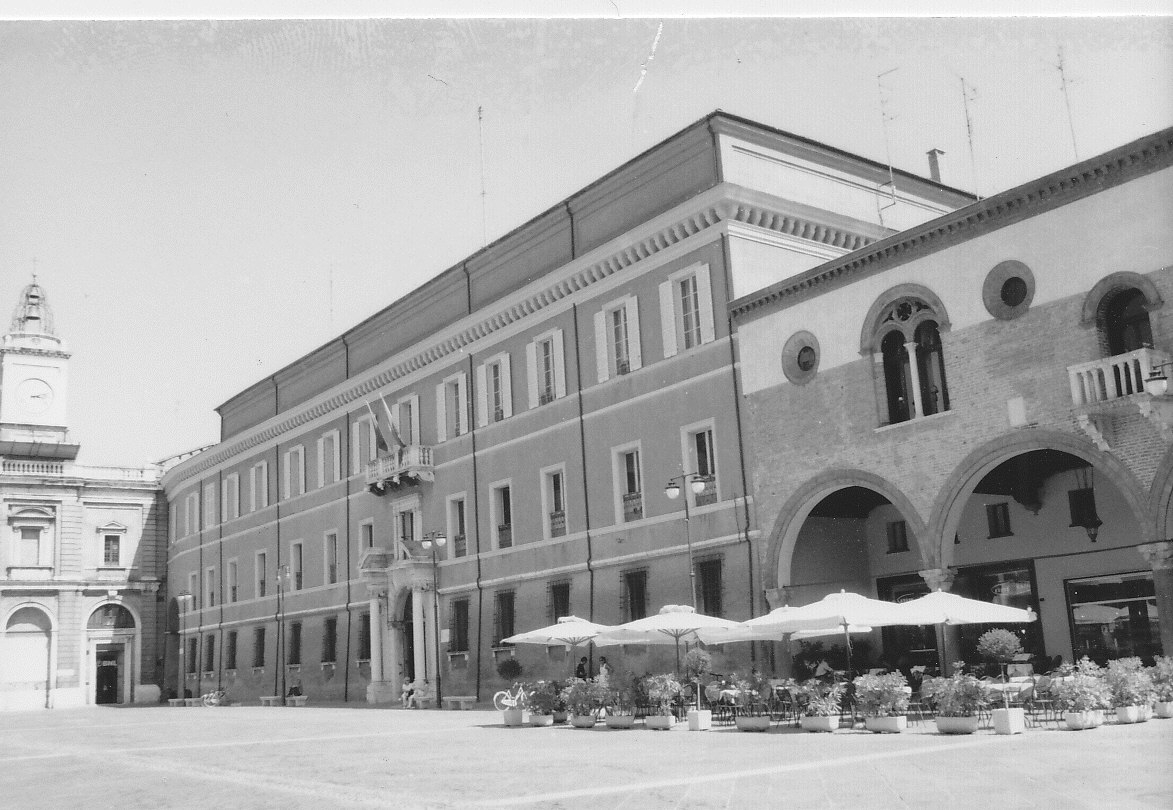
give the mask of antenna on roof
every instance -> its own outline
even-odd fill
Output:
[[[1059,72],[1061,83],[1061,87],[1066,109],[1075,158],[1077,162],[1079,158],[1068,90],[1068,83],[1065,73],[1065,65],[1063,47],[1059,45],[1058,52],[1058,61],[1055,66]]]
[[[880,190],[887,186],[890,202],[882,206],[877,197],[878,214],[881,226],[884,226],[884,210],[896,206],[896,191],[887,125],[889,120],[894,120],[895,116],[888,114],[888,105],[887,90],[883,83],[883,78],[899,69],[893,68],[877,75],[877,81],[879,96],[881,119],[885,148],[888,176],[888,180],[880,185]]]
[[[483,143],[483,107],[479,105],[477,109],[478,123],[478,134],[480,165],[481,197],[482,219],[482,246],[487,245],[486,206],[486,194],[484,160]]]
[[[976,88],[969,84],[964,77],[959,77],[961,84],[961,89],[967,134],[971,167],[971,181],[974,193],[978,193],[972,118],[969,107],[969,102],[975,100],[977,96]]]

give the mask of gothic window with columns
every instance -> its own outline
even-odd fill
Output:
[[[882,381],[884,411],[889,425],[947,411],[950,407],[941,339],[943,316],[934,305],[915,295],[905,295],[894,299],[880,309],[873,333],[872,350],[877,362],[877,372]]]

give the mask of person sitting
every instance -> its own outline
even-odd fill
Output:
[[[409,703],[415,691],[414,682],[410,681],[404,680],[402,685],[401,702],[402,708],[406,709],[409,707]]]
[[[428,679],[421,681],[418,680],[413,683],[413,690],[407,701],[408,708],[420,709],[424,708],[423,702],[432,700],[433,696]]]

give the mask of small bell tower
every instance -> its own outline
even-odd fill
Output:
[[[31,458],[74,459],[79,445],[69,443],[67,414],[68,352],[63,342],[56,334],[52,312],[45,292],[35,278],[22,291],[7,332],[0,341],[0,456],[7,458]]]

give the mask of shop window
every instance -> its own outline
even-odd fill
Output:
[[[1132,656],[1148,658],[1163,654],[1153,576],[1151,571],[1070,580],[1066,584],[1067,600],[1073,636],[1073,649],[1075,660],[1085,655],[1101,664],[1108,660]]]

